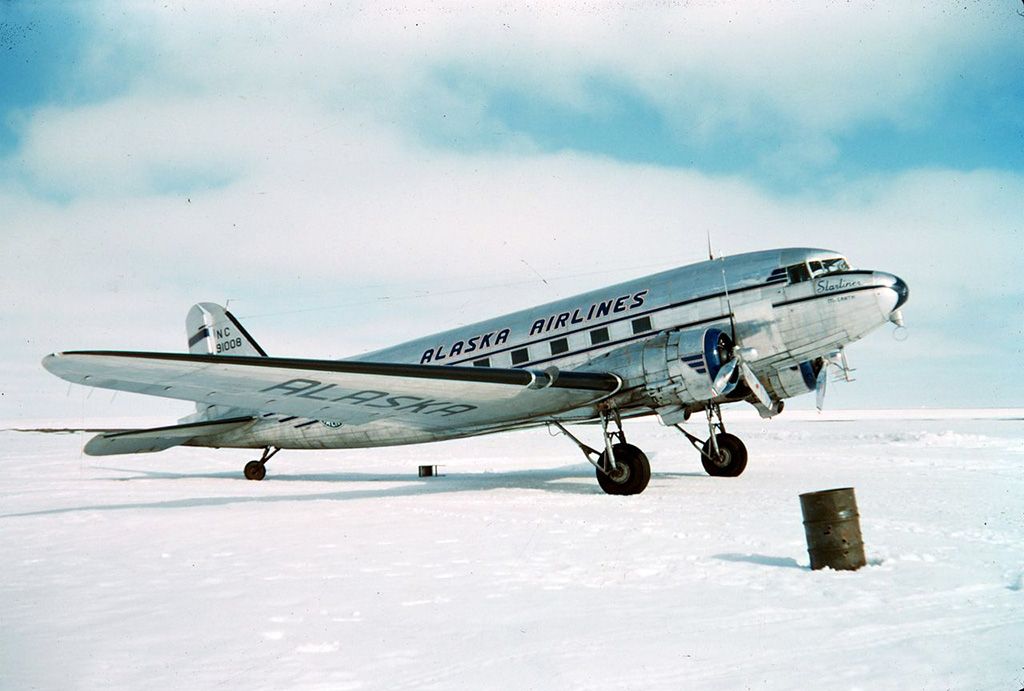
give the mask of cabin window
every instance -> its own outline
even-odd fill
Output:
[[[525,363],[529,360],[528,348],[526,348],[511,351],[511,360],[513,366]]]
[[[633,334],[639,334],[652,329],[651,317],[647,316],[632,320],[632,326]]]
[[[560,338],[550,342],[551,355],[558,355],[567,352],[569,349],[567,338]]]
[[[593,345],[595,345],[606,342],[610,340],[608,328],[606,327],[600,327],[602,328],[595,329],[590,332],[591,341]]]
[[[490,367],[490,363],[489,358],[485,358],[476,360],[472,363],[474,367]]]

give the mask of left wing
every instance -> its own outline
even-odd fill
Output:
[[[51,373],[77,384],[257,411],[357,425],[387,418],[413,428],[428,430],[470,429],[498,424],[526,422],[594,403],[620,390],[622,381],[614,374],[488,368],[195,354],[103,351],[74,351],[47,355],[41,364]]]

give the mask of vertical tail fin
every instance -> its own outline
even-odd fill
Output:
[[[192,306],[186,318],[186,332],[190,353],[243,356],[264,356],[268,355],[255,341],[236,318],[222,306],[214,303],[203,302]]]

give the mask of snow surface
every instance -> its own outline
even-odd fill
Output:
[[[708,478],[681,434],[645,420],[628,423],[629,440],[648,450],[655,473],[644,495],[606,497],[574,446],[541,430],[423,446],[336,452],[281,452],[263,483],[242,481],[240,467],[253,454],[236,450],[179,449],[146,456],[89,458],[79,452],[88,436],[0,432],[0,689],[355,689],[359,688],[586,689],[1020,689],[1024,684],[1024,418],[908,420],[893,412],[881,420],[755,420],[741,416],[729,429],[747,441],[752,461],[740,479]],[[857,572],[809,571],[797,494],[847,485],[856,488],[869,566]],[[416,465],[441,464],[444,477],[419,479]],[[596,444],[596,428],[576,428]]]

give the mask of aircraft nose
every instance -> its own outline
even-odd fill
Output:
[[[905,282],[901,278],[894,276],[895,280],[891,287],[897,294],[897,301],[893,309],[896,310],[906,303],[909,297],[909,288]]]
[[[880,288],[888,288],[892,290],[893,294],[883,293],[879,293],[880,306],[885,314],[896,313],[902,305],[906,303],[909,297],[909,289],[907,285],[901,278],[890,273],[879,271],[873,272],[873,286]]]

